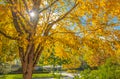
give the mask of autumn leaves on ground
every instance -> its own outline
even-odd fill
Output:
[[[76,79],[119,79],[120,77],[120,39],[120,0],[0,0],[0,68],[1,78],[5,73],[1,72],[7,64],[11,66],[20,64],[21,70],[23,75],[23,79],[32,79],[32,75],[35,68],[39,66],[39,67],[52,65],[53,67],[58,66],[62,67],[59,71],[54,68],[48,72],[70,72],[78,75],[73,77]],[[9,72],[8,75],[13,72]]]

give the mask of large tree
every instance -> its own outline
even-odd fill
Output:
[[[44,48],[45,42],[46,44],[47,39],[52,39],[50,34],[51,34],[54,28],[60,24],[57,24],[66,17],[78,4],[76,1],[72,0],[71,1],[67,0],[1,0],[0,9],[1,13],[0,14],[1,18],[0,19],[0,34],[12,40],[14,40],[19,44],[17,44],[19,52],[19,56],[22,64],[23,72],[23,78],[26,79],[32,79],[32,73],[35,66],[39,60],[39,58]]]

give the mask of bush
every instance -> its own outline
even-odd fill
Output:
[[[112,64],[112,60],[108,60],[105,64],[99,67],[98,68],[97,70],[93,70],[87,69],[83,71],[82,71],[80,75],[81,75],[81,79],[119,79],[120,77],[120,65],[113,63]]]
[[[7,63],[0,63],[0,74],[6,74],[10,72],[11,72],[11,65]]]

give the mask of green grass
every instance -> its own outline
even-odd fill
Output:
[[[58,74],[54,75],[50,73],[44,74],[46,73],[43,73],[39,74],[33,74],[33,78],[59,78],[61,76]],[[22,79],[22,74],[9,74],[7,75],[0,75],[0,79]]]

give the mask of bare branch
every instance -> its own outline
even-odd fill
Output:
[[[55,21],[54,21],[48,25],[53,25],[58,22],[65,18],[74,8],[76,8],[79,3],[76,4],[67,12],[61,17],[60,17]]]
[[[53,23],[48,24],[47,28],[45,30],[44,35],[47,36],[49,31],[55,23],[56,23],[60,21],[66,17],[74,8],[76,8],[79,3],[76,4],[67,12],[61,17],[60,17],[55,21],[51,22]]]
[[[56,2],[60,0],[55,0],[55,1],[45,8],[39,11],[39,13],[40,13],[46,10],[56,3]]]
[[[55,34],[79,34],[83,32],[55,32],[53,33],[52,33],[48,36],[51,36]]]
[[[26,0],[22,0],[26,10],[29,16],[29,11]]]
[[[100,29],[103,29],[105,27],[101,27],[91,30],[84,30],[80,32],[66,32],[68,31],[64,32],[54,32],[49,35],[50,36],[54,35],[55,34],[77,34],[84,33],[86,31],[90,32],[94,32]]]

